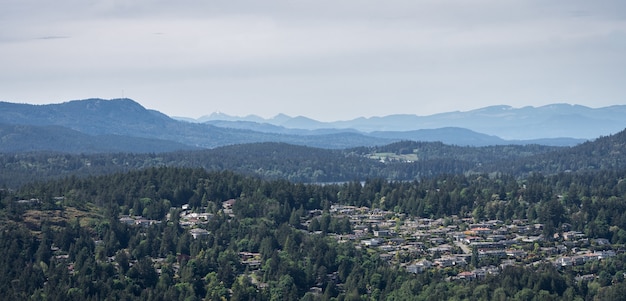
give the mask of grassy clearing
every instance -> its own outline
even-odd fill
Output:
[[[63,227],[73,220],[79,219],[81,226],[89,226],[96,220],[102,218],[102,215],[99,209],[92,204],[87,204],[83,210],[83,208],[79,209],[75,207],[66,207],[61,210],[47,210],[31,209],[26,211],[23,215],[23,221],[26,226],[34,232],[38,232],[41,228],[42,222],[48,222],[53,227]]]
[[[390,161],[411,162],[413,162],[419,160],[419,158],[416,153],[404,154],[398,154],[390,152],[383,152],[379,153],[374,153],[369,155],[368,158],[376,160],[384,160],[385,162]]]

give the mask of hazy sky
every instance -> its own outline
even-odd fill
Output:
[[[130,97],[146,107],[174,116],[198,117],[217,111],[240,116],[250,114],[271,117],[279,113],[302,115],[326,121],[404,113],[422,115],[459,110],[464,111],[490,105],[504,104],[519,107],[565,102],[596,107],[626,103],[626,1],[550,0],[331,0],[237,1],[183,0],[177,1],[155,0],[0,0],[0,100],[32,104],[56,103],[77,99]]]

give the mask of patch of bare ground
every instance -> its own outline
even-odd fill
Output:
[[[40,231],[42,223],[46,222],[53,227],[64,227],[73,220],[78,219],[80,222],[81,226],[87,226],[91,224],[93,220],[98,219],[102,217],[95,207],[89,206],[85,209],[80,209],[73,207],[66,207],[63,209],[44,210],[34,209],[27,210],[23,215],[23,219],[22,221],[31,231],[36,232]]]

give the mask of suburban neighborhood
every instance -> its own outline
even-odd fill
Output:
[[[327,235],[336,239],[339,243],[352,242],[359,248],[367,248],[390,264],[399,265],[411,273],[422,273],[430,269],[445,269],[451,281],[462,280],[483,279],[489,275],[496,275],[507,266],[549,263],[559,267],[575,266],[612,257],[623,250],[614,250],[607,239],[587,239],[583,233],[568,229],[566,225],[549,240],[544,237],[542,224],[533,224],[525,220],[516,220],[506,223],[500,220],[476,221],[470,217],[453,216],[437,219],[409,217],[403,214],[373,208],[342,205],[331,205],[327,213],[331,218],[349,220],[351,231],[347,234],[324,233],[320,231],[306,231],[311,235]],[[201,227],[213,217],[212,213],[196,212],[184,204],[179,210],[179,224],[188,230],[193,239],[206,239],[211,233]],[[240,252],[241,262],[251,270],[259,269],[262,265],[259,253]],[[155,220],[147,220],[139,216],[122,216],[119,221],[128,225],[145,227],[162,222]],[[325,213],[321,210],[310,210],[306,218],[301,219],[302,229],[309,229],[313,220],[318,219]],[[236,201],[232,199],[223,202],[220,214],[234,216],[232,208]],[[579,280],[593,280],[596,275],[580,275]]]

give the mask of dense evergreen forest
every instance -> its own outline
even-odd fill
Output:
[[[377,179],[339,184],[315,185],[263,179],[229,172],[210,172],[203,169],[162,167],[83,178],[74,177],[26,185],[16,191],[2,190],[2,211],[0,295],[12,300],[313,300],[616,300],[626,292],[623,246],[626,241],[626,171],[563,173],[549,176],[533,175],[523,180],[503,175],[441,175],[416,181],[393,182]],[[332,214],[331,206],[348,205],[372,208],[398,216],[446,220],[453,216],[479,221],[499,219],[506,225],[520,219],[543,225],[540,235],[546,239],[534,243],[527,251],[532,254],[562,241],[558,234],[571,230],[578,231],[592,239],[606,239],[608,245],[590,244],[594,250],[613,250],[618,255],[607,259],[563,268],[545,260],[524,259],[528,263],[506,267],[497,275],[478,280],[450,280],[461,272],[457,267],[439,268],[416,274],[408,272],[403,265],[412,258],[383,259],[376,250],[364,247],[356,240],[338,240],[338,236],[355,230],[347,218]],[[182,210],[210,214],[208,221],[197,226],[209,234],[203,239],[194,238],[181,221]],[[141,227],[124,223],[120,217],[138,215],[155,222]],[[490,265],[489,260],[475,257],[467,265],[477,268]],[[577,276],[595,274],[592,280],[580,281]],[[225,206],[226,200],[236,200],[229,212]],[[258,263],[255,267],[244,256],[254,256]]]
[[[378,147],[366,147],[343,150],[331,150],[277,143],[262,143],[235,145],[208,150],[152,154],[109,153],[103,154],[27,153],[8,153],[0,154],[0,166],[4,166],[0,177],[0,187],[15,188],[34,180],[42,181],[74,175],[79,176],[99,175],[145,168],[163,166],[201,168],[213,171],[229,170],[244,174],[257,175],[267,179],[286,179],[291,181],[309,183],[318,182],[340,182],[373,178],[382,178],[390,180],[412,180],[447,173],[458,173],[469,172],[489,162],[511,161],[526,157],[564,149],[537,145],[521,146],[458,147],[445,145],[441,143],[417,142],[406,141]],[[409,152],[414,161],[402,160]],[[381,163],[380,156],[384,156],[390,159]]]
[[[447,145],[437,142],[423,142],[405,141],[383,146],[333,150],[277,143],[261,143],[234,145],[215,149],[154,154],[112,153],[99,154],[31,153],[0,153],[0,165],[3,169],[0,175],[0,187],[15,189],[26,183],[61,178],[74,175],[79,177],[108,174],[145,168],[166,166],[175,167],[203,168],[212,171],[227,170],[249,175],[255,175],[267,179],[286,179],[293,182],[310,183],[342,182],[372,178],[381,178],[392,181],[410,181],[445,174],[501,173],[523,178],[533,173],[552,174],[563,172],[626,168],[623,151],[626,147],[626,130],[617,134],[601,138],[573,147],[555,147],[536,145],[521,145],[469,147]]]

